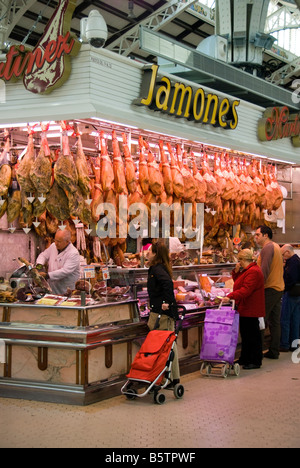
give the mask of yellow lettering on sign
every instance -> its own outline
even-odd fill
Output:
[[[165,77],[163,77],[161,81],[166,83],[167,86],[161,86],[158,90],[156,96],[156,105],[159,110],[162,110],[167,111],[168,109],[168,104],[171,91],[171,83],[169,79]],[[165,96],[163,103],[162,101],[161,103],[161,96],[164,92]]]
[[[156,65],[154,65],[151,67],[153,72],[152,75],[150,83],[148,96],[146,99],[142,99],[140,103],[146,106],[150,106],[152,102],[153,98],[154,91],[156,80],[158,69],[159,67]]]
[[[205,94],[203,89],[201,88],[199,88],[196,92],[195,94],[193,107],[193,111],[194,117],[196,121],[200,121],[202,117],[204,111],[205,105]],[[201,104],[199,112],[198,111],[198,103],[199,97],[201,100]]]
[[[187,118],[190,116],[190,108],[193,94],[193,90],[190,86],[186,87],[184,84],[180,83],[176,83],[175,88],[172,105],[170,109],[170,113],[173,114],[175,113],[175,110],[179,93],[181,94],[179,105],[177,110],[176,115],[180,117],[181,116],[183,111],[182,110],[186,95],[188,94],[187,102],[184,117]]]
[[[158,72],[159,66],[153,65],[150,70],[152,73],[150,77],[148,68],[145,72],[147,76],[147,82],[145,79],[146,91],[147,97],[136,101],[136,105],[145,105],[152,109],[193,120],[200,123],[218,126],[224,129],[235,129],[238,124],[238,116],[237,111],[240,101],[236,100],[232,102],[227,98],[220,99],[218,95],[210,93],[206,94],[202,88],[193,89],[192,87],[179,82],[173,83],[170,78],[165,76],[158,78]],[[142,89],[143,94],[145,89]]]
[[[203,119],[203,123],[208,123],[208,122],[213,125],[216,123],[216,117],[218,109],[219,101],[219,99],[217,95],[212,95],[214,94],[209,93],[207,97],[207,100],[205,114]],[[213,111],[211,116],[211,105],[213,101]]]
[[[232,107],[233,121],[231,121],[230,126],[231,129],[235,129],[237,127],[238,123],[238,115],[236,109],[236,107],[238,107],[241,101],[235,100],[232,105]]]
[[[222,119],[227,115],[227,114],[230,108],[230,104],[228,99],[226,98],[221,101],[219,111],[218,118],[219,124],[222,128],[226,128],[228,125],[228,123]]]

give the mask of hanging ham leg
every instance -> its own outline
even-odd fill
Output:
[[[164,189],[164,184],[162,175],[158,165],[148,143],[144,141],[144,145],[146,149],[148,152],[148,160],[147,165],[148,163],[149,178],[150,190],[152,191],[153,195],[157,196],[161,195]]]
[[[206,201],[206,197],[207,185],[203,177],[200,173],[196,164],[195,158],[193,152],[192,155],[192,163],[194,180],[196,181],[197,189],[196,200],[194,200],[198,203],[205,203]]]
[[[8,193],[9,188],[11,181],[12,175],[12,171],[8,161],[8,155],[10,148],[10,141],[9,134],[10,133],[6,132],[4,149],[1,155],[0,174],[0,196],[2,197],[6,197]]]
[[[147,195],[149,191],[149,174],[148,167],[145,155],[144,144],[143,138],[141,135],[139,138],[139,147],[140,151],[139,164],[139,181],[141,188],[142,191],[144,195]]]
[[[127,188],[126,183],[125,170],[122,158],[120,151],[119,144],[115,130],[113,130],[112,133],[113,156],[114,183],[115,191],[120,194],[122,193],[127,194]]]
[[[136,193],[137,187],[136,167],[132,158],[128,144],[127,135],[124,133],[122,133],[123,142],[125,159],[126,175],[126,181],[128,190],[130,194]]]
[[[31,168],[30,173],[30,177],[33,184],[39,196],[47,194],[50,190],[52,182],[52,164],[50,158],[50,150],[47,139],[47,135],[46,133],[49,128],[49,124],[43,124],[42,122],[41,126],[42,130],[41,139],[41,146],[40,151],[36,159]]]
[[[165,190],[168,196],[169,195],[173,195],[173,183],[171,169],[164,148],[164,143],[161,139],[159,142],[160,151],[161,155],[161,165],[164,184]]]
[[[78,175],[76,167],[72,156],[70,151],[67,130],[67,125],[65,121],[61,121],[61,125],[63,132],[62,137],[62,141],[63,151],[59,157],[55,165],[54,173],[55,179],[57,182],[65,192],[68,198],[70,194],[76,193],[78,185]]]
[[[173,187],[174,195],[179,199],[183,198],[184,194],[184,182],[182,174],[176,162],[172,148],[170,143],[167,143],[168,150],[170,155],[171,164],[170,166],[173,184]]]
[[[102,130],[100,133],[101,161],[101,182],[102,188],[104,192],[109,192],[113,187],[114,177],[114,173],[112,164],[111,159],[108,153],[105,137],[104,133]]]
[[[32,128],[28,127],[28,144],[27,148],[26,153],[21,161],[18,165],[17,172],[17,179],[20,186],[23,191],[29,193],[35,193],[35,187],[31,180],[30,176],[30,172],[35,160],[35,154],[33,136],[34,132]]]
[[[98,207],[102,204],[104,200],[102,187],[101,184],[101,170],[100,165],[92,165],[92,167],[95,178],[94,190],[93,195],[91,207],[92,219],[93,217],[94,222],[98,222],[100,218],[100,216],[97,212]]]
[[[184,156],[182,156],[181,144],[178,144],[176,148],[177,152],[177,157],[178,165],[181,171],[183,177],[184,185],[184,194],[183,198],[185,202],[191,202],[195,201],[195,197],[196,195],[197,189],[194,178],[189,169],[188,168],[186,162],[184,165],[182,158],[187,158],[187,154],[188,153],[184,152]]]
[[[82,192],[84,196],[90,197],[90,182],[89,171],[85,155],[83,149],[82,142],[79,130],[78,130],[77,125],[74,129],[76,134],[77,140],[77,153],[75,159],[75,163],[78,174],[78,182]]]

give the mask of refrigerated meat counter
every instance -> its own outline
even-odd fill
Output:
[[[0,303],[0,347],[2,354],[0,361],[0,397],[8,397],[78,405],[86,405],[118,395],[133,360],[148,332],[147,321],[148,308],[146,286],[148,269],[134,269],[130,270],[111,268],[109,284],[111,288],[131,285],[131,295],[123,300],[119,299],[113,303],[108,297],[107,302],[83,306],[70,306],[17,303]],[[230,264],[174,267],[174,286],[182,284],[181,291],[186,291],[186,295],[190,294],[184,304],[187,312],[178,341],[180,364],[182,374],[192,372],[200,368],[199,356],[202,338],[202,329],[205,315],[206,303],[201,303],[199,293],[197,300],[190,300],[192,290],[201,292],[200,277],[208,275],[217,285],[219,279],[229,278],[234,265]]]

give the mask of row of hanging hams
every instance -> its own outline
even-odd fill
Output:
[[[117,214],[117,235],[120,229],[120,221],[118,211],[120,195],[127,195],[128,205],[135,203],[142,203],[150,218],[151,208],[154,203],[167,203],[170,207],[173,203],[192,204],[189,214],[191,226],[196,227],[196,203],[204,203],[207,208],[205,212],[205,231],[207,244],[213,238],[219,238],[222,232],[227,232],[230,226],[242,224],[256,227],[264,222],[264,211],[278,210],[282,201],[282,194],[276,179],[274,166],[265,166],[253,159],[249,166],[242,160],[223,153],[214,155],[214,167],[210,166],[208,156],[203,154],[198,164],[193,153],[184,151],[181,144],[174,145],[160,140],[158,146],[160,155],[159,164],[150,144],[141,136],[139,137],[136,163],[131,152],[127,134],[112,131],[112,151],[108,151],[108,142],[104,131],[99,132],[100,155],[90,165],[84,153],[81,136],[76,125],[72,127],[76,141],[77,149],[74,155],[70,149],[68,133],[71,128],[65,121],[61,121],[62,137],[62,150],[54,155],[50,150],[47,139],[48,125],[42,125],[40,150],[36,156],[34,144],[34,128],[28,128],[28,144],[25,155],[16,166],[11,167],[8,162],[7,155],[9,151],[9,134],[6,138],[0,160],[0,218],[6,211],[9,225],[18,219],[21,227],[34,227],[38,234],[50,243],[60,223],[64,223],[76,239],[74,220],[79,220],[86,226],[99,221],[100,217],[98,209],[102,203],[111,203],[115,206]],[[126,249],[126,239],[117,238],[106,239],[104,244],[113,248],[113,256],[122,263]]]

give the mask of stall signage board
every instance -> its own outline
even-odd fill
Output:
[[[149,68],[145,68],[144,73],[144,78],[142,84],[141,99],[135,101],[134,105],[146,106],[155,111],[159,111],[167,114],[204,124],[208,124],[224,129],[230,129],[234,130],[238,124],[238,118],[237,107],[241,104],[239,100],[230,101],[228,98],[222,98],[215,94],[205,92],[202,88],[194,88],[179,82],[172,82],[168,76],[159,76],[159,68],[156,64]]]
[[[291,138],[292,144],[296,147],[300,147],[300,114],[290,114],[288,107],[284,106],[285,107],[279,107],[267,108],[263,115],[263,118],[259,120],[258,127],[258,136],[261,141],[273,141],[286,138]]]
[[[84,278],[87,279],[92,279],[96,277],[95,268],[93,267],[85,267],[84,270]]]
[[[24,45],[16,46],[11,47],[6,56],[6,62],[0,62],[0,78],[8,82],[22,78],[25,88],[29,91],[36,94],[47,94],[59,87],[68,79],[71,72],[71,56],[77,55],[81,46],[80,42],[71,35],[70,31],[72,15],[76,6],[76,0],[60,0],[60,1],[41,38],[36,47],[31,51],[26,49]]]

